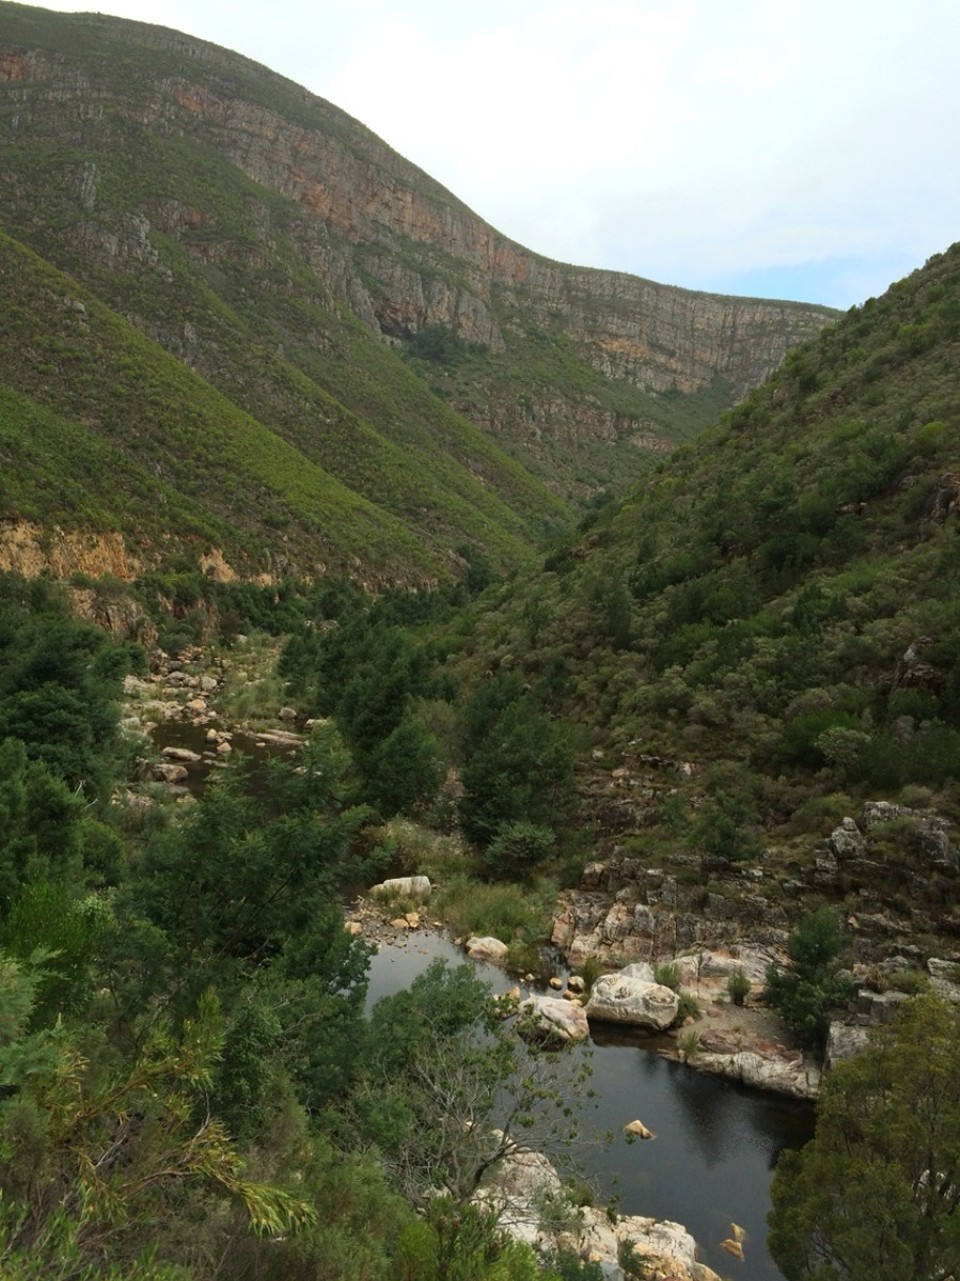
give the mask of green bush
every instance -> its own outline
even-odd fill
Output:
[[[667,962],[654,966],[654,981],[659,984],[676,992],[680,992],[681,981],[680,970],[677,962]]]
[[[751,990],[751,984],[743,970],[739,969],[729,976],[727,984],[727,990],[733,1004],[741,1008]]]
[[[532,869],[550,855],[556,840],[554,833],[548,828],[522,819],[500,825],[494,838],[479,857],[487,874],[493,879],[514,879],[518,876],[528,875]]]

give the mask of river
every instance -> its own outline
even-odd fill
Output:
[[[583,1160],[584,1171],[597,1182],[601,1202],[617,1201],[622,1212],[683,1223],[699,1243],[701,1260],[723,1275],[758,1281],[780,1281],[781,1275],[766,1249],[766,1215],[770,1205],[769,1190],[777,1157],[784,1148],[801,1146],[813,1135],[812,1105],[749,1089],[681,1065],[658,1052],[665,1042],[611,1026],[593,1027],[591,1039],[594,1099],[581,1118],[585,1136],[608,1130],[615,1136],[609,1147],[585,1142]],[[464,952],[437,934],[418,932],[402,945],[383,944],[371,962],[368,1009],[380,998],[405,988],[437,956],[454,965],[464,963]],[[156,747],[171,745],[206,752],[205,731],[195,726],[172,724],[158,727],[153,736]],[[256,787],[255,770],[261,760],[290,750],[257,743],[253,736],[236,736],[235,746],[245,754]],[[731,1221],[746,1229],[745,1262],[736,1260],[719,1248],[719,1242],[730,1235]],[[624,1124],[640,1118],[657,1136],[654,1141],[628,1144],[622,1133]],[[479,975],[497,991],[505,991],[514,981],[495,966],[473,963]],[[188,787],[200,792],[211,764],[209,751],[205,760],[189,767]]]
[[[584,1143],[584,1171],[598,1183],[601,1203],[618,1200],[620,1211],[683,1223],[700,1245],[700,1259],[722,1275],[758,1281],[779,1281],[781,1275],[765,1247],[770,1185],[777,1157],[784,1148],[802,1146],[813,1134],[813,1106],[744,1087],[686,1067],[663,1056],[657,1039],[628,1034],[618,1027],[594,1028],[592,1038],[593,1101],[585,1105],[581,1123],[585,1135],[609,1130],[615,1136],[609,1146]],[[415,933],[402,945],[382,944],[371,963],[368,1009],[380,998],[404,989],[437,956],[453,965],[463,963],[464,952],[435,934]],[[731,1221],[745,1228],[744,1263],[721,1250],[719,1242],[730,1235]],[[657,1134],[654,1141],[627,1143],[622,1126],[637,1118]],[[494,966],[476,964],[477,973],[497,991],[504,991],[514,981]]]

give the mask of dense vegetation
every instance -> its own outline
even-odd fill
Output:
[[[549,691],[549,712],[578,726],[583,790],[615,765],[642,772],[644,755],[692,762],[669,791],[661,784],[637,826],[611,831],[619,846],[658,862],[693,849],[713,872],[746,860],[775,868],[812,855],[811,833],[822,834],[866,797],[881,797],[958,815],[960,766],[960,622],[955,591],[960,565],[956,520],[960,450],[960,252],[956,247],[792,354],[780,372],[697,441],[662,463],[648,484],[584,517],[578,535],[549,554],[540,572],[494,590],[441,641],[448,670],[476,688],[510,678],[526,688]],[[930,897],[899,901],[920,932],[942,893],[931,880]]]
[[[960,1021],[954,1008],[928,995],[902,1008],[895,1026],[877,1029],[870,1052],[837,1067],[828,1080],[818,1106],[817,1136],[804,1150],[783,1155],[776,1173],[770,1247],[789,1281],[897,1281],[901,1278],[945,1278],[955,1274],[960,1257],[958,1164],[960,1157]]]
[[[116,724],[121,676],[144,660],[137,647],[113,645],[99,630],[73,620],[64,599],[47,585],[3,580],[0,609],[3,679],[0,693],[0,1272],[11,1279],[112,1277],[119,1281],[187,1281],[189,1277],[464,1278],[505,1281],[560,1277],[549,1262],[501,1236],[496,1198],[472,1204],[487,1170],[517,1144],[568,1144],[563,1121],[581,1066],[519,1038],[470,971],[434,966],[407,992],[364,1014],[368,946],[344,931],[343,887],[363,882],[385,856],[368,837],[372,811],[362,803],[350,756],[331,720],[319,723],[297,763],[276,763],[253,793],[234,769],[189,808],[130,807],[117,787],[131,767]],[[563,1279],[594,1276],[589,1266],[558,1255]]]

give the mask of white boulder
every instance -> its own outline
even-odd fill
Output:
[[[623,1023],[658,1031],[666,1030],[676,1020],[679,1010],[679,996],[671,988],[621,972],[602,976],[594,982],[586,1008],[587,1019]]]

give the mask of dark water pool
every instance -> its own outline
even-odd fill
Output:
[[[632,1038],[618,1029],[594,1030],[591,1051],[595,1099],[585,1107],[582,1122],[585,1140],[602,1131],[612,1131],[614,1141],[606,1147],[585,1141],[583,1162],[587,1173],[598,1181],[602,1201],[618,1197],[621,1212],[677,1221],[687,1227],[699,1243],[701,1259],[723,1276],[751,1281],[777,1281],[781,1276],[765,1247],[770,1182],[778,1155],[784,1148],[801,1146],[812,1136],[813,1106],[752,1090],[688,1068],[662,1056],[655,1039]],[[440,937],[418,933],[402,946],[383,945],[372,961],[368,1005],[407,986],[437,955],[456,965],[465,960],[462,951]],[[743,1263],[727,1254],[718,1244],[729,1235],[731,1220],[746,1229]],[[657,1135],[654,1141],[626,1142],[622,1127],[637,1118]],[[477,972],[497,990],[505,990],[513,982],[497,967],[480,965]]]

